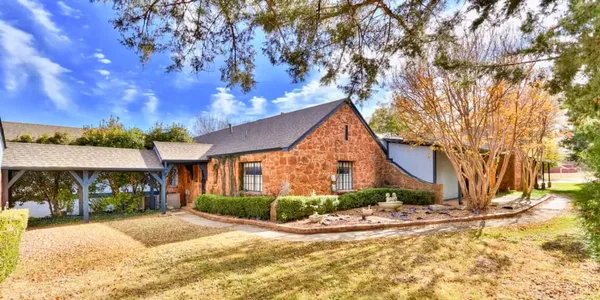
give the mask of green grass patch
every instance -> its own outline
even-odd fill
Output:
[[[546,190],[547,191],[552,193],[566,196],[574,198],[578,197],[581,193],[581,190],[585,184],[583,183],[553,183],[551,188]]]
[[[563,195],[571,197],[575,197],[580,191],[584,184],[580,183],[552,183],[552,187],[544,190],[538,190],[534,189],[531,195],[531,199],[539,199],[549,194],[550,193]],[[513,191],[508,193],[504,192],[500,192],[496,194],[496,198],[505,196],[510,195],[515,197],[519,197],[522,195],[522,191]]]
[[[41,228],[51,226],[61,225],[82,223],[82,216],[66,216],[58,218],[47,217],[39,218],[29,218],[28,227],[29,229],[34,228]],[[160,212],[153,210],[147,210],[143,212],[117,213],[92,213],[89,218],[90,222],[98,222],[109,221],[134,217],[156,214]]]

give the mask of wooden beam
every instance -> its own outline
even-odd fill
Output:
[[[8,203],[9,193],[8,185],[9,179],[8,170],[3,170],[1,171],[2,175],[2,181],[0,197],[0,210],[5,210]]]
[[[155,201],[154,193],[155,189],[155,182],[151,182],[150,185],[150,190],[149,205],[149,209],[154,210],[156,209],[155,204],[156,204]],[[153,181],[152,179],[151,181]]]
[[[90,182],[89,171],[83,171],[82,181],[83,193],[83,221],[87,223],[88,221],[89,223],[89,186]]]
[[[83,180],[82,178],[77,172],[73,171],[69,171],[69,172],[77,182],[79,185],[83,186]]]
[[[166,200],[167,202],[166,196],[166,192],[167,176],[170,169],[170,168],[164,169],[166,170],[161,171],[161,178],[160,182],[161,186],[161,206],[162,214],[166,214]]]
[[[25,172],[25,170],[21,170],[8,182],[7,187],[8,188],[12,187],[16,182]]]
[[[89,179],[90,183],[90,184],[94,182],[98,177],[100,175],[100,171],[94,171],[90,177]]]
[[[77,183],[78,201],[78,214],[79,216],[83,216],[83,187],[78,183]]]
[[[161,175],[159,175],[153,172],[149,172],[150,175],[155,179],[157,183],[162,184],[161,179]]]

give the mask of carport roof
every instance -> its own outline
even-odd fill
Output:
[[[8,170],[32,170],[47,171],[80,170],[121,171],[156,171],[165,169],[156,155],[153,150],[148,150],[84,146],[25,143],[18,143],[8,142],[7,147],[4,151],[1,168]]]
[[[209,159],[205,155],[212,146],[211,144],[192,143],[174,142],[161,142],[155,141],[154,146],[158,153],[159,157],[161,161],[172,162],[191,162],[204,161]]]
[[[35,139],[45,134],[49,135],[53,135],[57,132],[62,132],[67,133],[70,137],[77,138],[81,136],[84,130],[83,128],[38,124],[16,122],[2,121],[4,129],[5,135],[6,140],[13,140],[21,135],[28,134],[32,136]]]

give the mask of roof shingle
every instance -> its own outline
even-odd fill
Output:
[[[297,141],[341,106],[347,100],[343,99],[303,109],[282,114],[235,126],[233,128],[232,132],[227,128],[200,136],[194,138],[195,142],[214,145],[206,154],[208,156],[214,156],[239,153],[271,150],[291,147]]]
[[[153,150],[148,150],[84,146],[63,145],[8,142],[4,154],[2,162],[2,169],[23,170],[94,170],[117,171],[149,171],[162,170],[163,166],[156,155]]]
[[[83,128],[60,126],[37,124],[14,122],[2,121],[4,131],[5,135],[5,139],[8,141],[12,140],[20,136],[25,134],[29,134],[35,139],[39,137],[44,134],[53,135],[57,132],[66,132],[70,137],[75,138],[80,137],[83,133]]]
[[[155,141],[154,145],[162,161],[173,162],[182,162],[204,160],[209,160],[205,155],[212,145],[208,144],[193,143],[171,142],[159,142]]]

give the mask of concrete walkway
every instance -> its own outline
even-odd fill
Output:
[[[448,232],[466,229],[480,229],[486,227],[498,227],[546,221],[559,215],[564,211],[570,200],[566,198],[558,196],[554,196],[554,198],[514,218],[498,219],[462,223],[433,225],[428,226],[366,231],[361,231],[337,233],[331,233],[313,234],[305,235],[281,232],[248,225],[241,225],[212,221],[183,211],[172,213],[175,216],[190,223],[206,227],[225,228],[250,233],[264,238],[294,241],[310,242],[313,241],[348,241],[363,240],[371,238],[391,237],[400,236],[410,236],[440,232]]]

